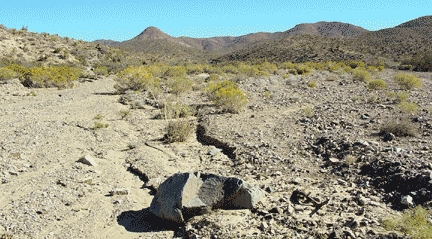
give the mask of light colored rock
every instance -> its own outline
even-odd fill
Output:
[[[92,156],[88,155],[85,155],[85,156],[79,159],[78,162],[80,162],[87,165],[92,166],[97,166],[97,164],[95,160],[94,160]]]
[[[403,196],[401,200],[401,204],[411,207],[414,206],[413,199],[410,195],[406,195],[408,196]]]

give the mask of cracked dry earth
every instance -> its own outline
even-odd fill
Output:
[[[391,117],[401,115],[393,101],[385,96],[384,91],[369,92],[364,84],[352,81],[349,75],[336,76],[329,81],[330,72],[317,72],[307,77],[295,76],[283,79],[281,74],[259,79],[251,78],[240,83],[241,88],[248,93],[249,101],[247,109],[239,114],[222,114],[212,106],[201,93],[196,91],[181,97],[180,102],[200,105],[197,116],[189,119],[196,123],[197,133],[185,143],[166,144],[161,141],[167,121],[153,119],[161,110],[142,103],[140,109],[131,109],[128,116],[121,113],[129,109],[128,105],[119,103],[120,96],[114,94],[114,80],[110,77],[77,83],[74,88],[65,90],[24,88],[17,80],[0,85],[0,178],[0,235],[16,238],[249,238],[399,238],[399,234],[386,231],[381,227],[381,219],[401,214],[400,197],[412,193],[415,203],[422,203],[427,206],[431,199],[432,186],[426,181],[418,182],[427,170],[432,170],[431,131],[431,73],[418,73],[424,84],[422,90],[410,92],[410,101],[416,102],[421,110],[414,115],[404,115],[412,120],[419,130],[419,136],[410,138],[398,137],[387,143],[377,134],[380,124]],[[174,173],[196,171],[238,177],[267,191],[265,198],[252,210],[218,210],[206,215],[194,217],[183,226],[173,225],[155,218],[148,210],[156,188],[163,180]],[[398,90],[391,80],[396,71],[386,70],[377,76],[389,82],[389,90]],[[135,95],[126,103],[136,105],[146,99]],[[86,155],[97,163],[91,166],[78,161]],[[319,86],[313,90],[306,86],[309,80],[316,80]],[[108,124],[106,128],[94,129],[95,123]],[[313,108],[314,115],[305,116],[305,110]],[[386,168],[390,176],[380,174],[382,168]],[[353,160],[346,162],[348,154]],[[394,187],[395,182],[404,187]],[[367,100],[375,95],[375,101]]]

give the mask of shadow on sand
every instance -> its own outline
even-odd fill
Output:
[[[149,208],[147,208],[137,211],[131,211],[133,210],[123,212],[117,217],[117,221],[119,225],[123,226],[127,231],[139,233],[146,232],[174,231],[174,236],[181,236],[184,234],[184,230],[183,225],[174,223],[170,221],[164,220],[156,216],[150,212]]]

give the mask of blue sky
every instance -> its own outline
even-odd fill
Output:
[[[144,0],[125,0],[121,1],[101,0],[48,1],[44,0],[34,1],[23,0],[17,1],[10,1],[2,0],[0,14],[0,23],[9,28],[19,29],[23,26],[27,26],[29,31],[36,32],[46,32],[63,36],[90,41],[97,39],[127,40],[137,35],[149,26],[155,26],[170,35],[175,36],[205,37],[220,36],[235,36],[262,31],[266,32],[285,31],[300,23],[312,23],[320,21],[337,21],[349,23],[371,30],[376,30],[394,26],[421,16],[432,15],[432,0],[426,0],[359,0],[355,1],[347,0],[334,0],[330,1],[312,0],[191,0],[170,1]]]

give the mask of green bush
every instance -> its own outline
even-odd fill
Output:
[[[421,88],[422,84],[422,80],[414,75],[402,73],[398,73],[394,78],[395,82],[403,89],[405,90],[409,90],[417,88]]]
[[[9,80],[15,77],[16,75],[16,73],[12,70],[5,67],[1,67],[0,70],[0,81]]]
[[[354,81],[368,82],[373,79],[371,77],[371,76],[367,70],[361,69],[353,69],[351,73]]]
[[[371,80],[368,84],[368,89],[373,90],[379,90],[386,89],[388,86],[386,82],[381,79],[377,79],[375,80]]]
[[[129,90],[140,91],[147,91],[154,96],[161,91],[160,84],[159,80],[153,77],[149,69],[145,66],[131,66],[117,73],[115,79],[116,83],[113,87],[120,93],[124,93]]]
[[[400,102],[398,105],[398,106],[403,113],[416,113],[418,111],[418,107],[417,104],[416,104],[412,102],[408,102],[404,101],[405,102]]]
[[[397,218],[391,218],[383,220],[383,227],[389,230],[394,230],[399,231],[407,235],[408,235],[414,239],[430,239],[432,234],[432,225],[428,219],[431,215],[428,210],[420,206],[418,206],[412,209],[408,209],[404,211],[401,217]]]
[[[164,138],[165,142],[169,143],[178,142],[183,142],[187,140],[191,135],[193,131],[193,124],[190,122],[184,119],[178,119],[180,120],[171,121],[169,122],[167,127],[165,129],[166,134],[165,132]]]
[[[28,73],[23,76],[22,82],[24,86],[40,88],[44,87],[50,87],[65,88],[73,86],[73,81],[76,81],[82,73],[80,69],[72,67],[64,66],[50,66],[48,67],[38,67],[30,68]]]
[[[266,61],[262,63],[257,66],[258,70],[261,71],[266,72],[270,74],[274,74],[276,73],[278,69],[277,65],[270,63]]]
[[[193,82],[193,81],[185,77],[177,77],[173,79],[170,79],[168,82],[168,87],[170,87],[170,93],[177,95],[181,95],[181,94],[192,90]]]
[[[191,107],[187,105],[178,103],[166,103],[161,109],[161,113],[154,118],[159,119],[173,119],[182,118],[190,116],[194,114],[194,109]]]
[[[245,107],[247,103],[247,99],[243,92],[238,87],[238,85],[231,81],[226,80],[221,82],[211,83],[210,84],[207,89],[208,95],[210,100],[214,101],[217,106],[228,112],[233,113],[237,113],[241,111]]]

